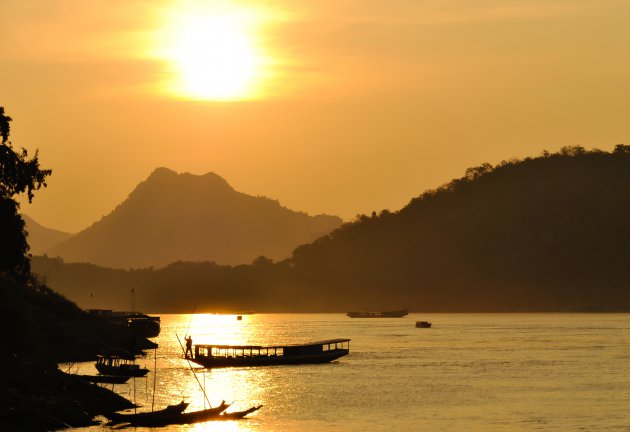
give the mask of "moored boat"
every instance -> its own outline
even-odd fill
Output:
[[[356,312],[348,312],[347,316],[351,318],[397,318],[406,316],[410,312],[407,310],[396,310],[394,311],[370,312],[354,311]]]
[[[119,424],[128,424],[132,426],[157,427],[176,424],[187,424],[198,423],[213,420],[225,420],[232,419],[229,417],[223,418],[222,413],[231,405],[222,400],[222,403],[217,407],[191,412],[183,412],[188,405],[187,403],[182,409],[181,405],[172,405],[163,410],[158,411],[133,414],[115,413],[105,415],[110,420],[112,425]],[[246,415],[260,408],[261,407],[254,407],[249,410],[233,413],[235,415],[234,419],[242,418]]]
[[[168,418],[182,413],[189,405],[189,403],[183,401],[173,405],[168,405],[165,409],[150,412],[130,413],[108,413],[104,415],[110,420],[109,426],[124,423],[134,425],[152,425],[152,423],[161,419]],[[219,414],[222,411],[218,411]]]
[[[139,312],[116,311],[105,309],[88,309],[87,312],[90,316],[106,321],[113,325],[127,329],[133,334],[139,337],[151,338],[159,335],[161,328],[160,317],[147,315]]]
[[[89,382],[96,384],[123,384],[127,382],[132,376],[116,375],[75,375],[83,380]]]
[[[349,354],[349,347],[350,339],[333,339],[300,344],[290,344],[269,346],[247,345],[222,345],[200,344],[194,346],[194,355],[190,360],[207,368],[260,366],[327,363]]]
[[[263,406],[261,405],[257,405],[259,406],[252,407],[248,409],[243,411],[232,412],[230,413],[224,412],[217,418],[220,420],[230,420],[241,419],[243,418],[247,415],[258,410]]]
[[[95,365],[96,369],[103,375],[112,375],[130,377],[141,377],[146,375],[149,370],[145,368],[141,368],[139,365],[135,364],[135,357],[109,356],[104,356],[99,356]]]

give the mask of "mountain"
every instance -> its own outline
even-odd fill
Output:
[[[261,256],[276,260],[288,258],[295,247],[324,235],[342,224],[339,217],[323,215],[314,217],[282,207],[277,201],[262,197],[254,197],[235,191],[224,179],[213,173],[198,176],[187,173],[179,174],[165,168],[158,168],[130,194],[128,198],[109,214],[88,228],[50,250],[48,255],[61,257],[67,261],[91,263],[114,268],[160,267],[176,261],[213,261],[223,264],[239,264],[248,263]]]
[[[296,249],[291,260],[296,279],[311,291],[336,291],[338,299],[356,299],[357,307],[374,307],[387,300],[393,305],[405,305],[422,310],[443,311],[533,311],[630,310],[630,223],[630,146],[617,145],[612,153],[597,150],[587,151],[581,147],[566,147],[556,154],[545,153],[540,157],[503,162],[495,167],[487,163],[468,169],[463,177],[433,191],[427,191],[396,213],[383,212],[360,218],[356,223],[347,225],[312,243]]]
[[[563,148],[559,153],[470,168],[463,176],[435,190],[426,191],[397,212],[384,211],[361,217],[308,244],[296,248],[291,258],[281,262],[258,260],[251,265],[231,267],[208,263],[175,263],[164,268],[130,271],[112,270],[42,258],[33,259],[33,270],[46,276],[50,286],[78,300],[86,301],[85,287],[90,286],[99,302],[115,301],[109,293],[119,289],[118,301],[127,301],[130,290],[134,287],[141,309],[158,312],[187,312],[194,303],[198,311],[249,310],[272,312],[338,312],[350,310],[384,310],[406,308],[416,311],[441,312],[620,311],[630,312],[630,223],[630,146],[618,145],[613,152],[587,151],[580,147]]]
[[[27,215],[21,214],[22,217],[25,223],[25,228],[28,233],[28,241],[30,248],[30,253],[34,255],[40,255],[46,253],[49,249],[66,240],[73,236],[72,234],[45,227],[41,225]]]

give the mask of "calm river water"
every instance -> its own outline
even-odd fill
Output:
[[[234,403],[229,411],[243,410],[262,403],[263,408],[245,420],[170,427],[152,430],[185,431],[317,432],[336,431],[615,431],[630,431],[630,314],[412,314],[404,318],[384,319],[351,319],[341,314],[264,314],[244,315],[241,322],[233,315],[196,315],[162,315],[162,331],[158,339],[155,409],[186,399],[191,403],[189,410],[204,408],[203,394],[185,360],[175,335],[192,334],[195,343],[256,344],[295,343],[334,338],[351,338],[350,355],[326,365],[286,366],[208,370],[197,374],[214,407],[223,399]],[[150,410],[153,397],[154,352],[138,362],[152,370],[147,377],[114,387],[117,392]],[[429,329],[414,328],[415,320],[430,320],[434,326]],[[95,373],[92,363],[78,365],[82,373]],[[81,430],[96,431],[104,427],[92,427]]]

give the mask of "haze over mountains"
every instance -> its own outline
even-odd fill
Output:
[[[28,241],[30,248],[30,253],[34,255],[40,255],[46,253],[49,249],[70,238],[73,234],[45,227],[26,215],[22,214],[22,217],[25,223],[25,228],[28,234]]]
[[[630,146],[618,145],[612,153],[575,147],[563,148],[559,153],[501,163],[497,166],[486,164],[468,169],[465,175],[435,190],[427,191],[396,212],[382,211],[346,224],[313,242],[296,248],[290,259],[275,263],[259,260],[252,265],[230,267],[211,263],[179,262],[161,269],[124,271],[38,258],[33,260],[34,271],[45,276],[53,288],[83,305],[89,297],[88,289],[103,303],[98,306],[125,307],[130,289],[135,288],[139,307],[152,312],[188,312],[197,304],[197,311],[252,310],[263,312],[337,312],[360,309],[377,310],[407,308],[417,311],[466,312],[497,311],[630,311]]]
[[[114,268],[161,267],[177,261],[211,261],[229,265],[249,263],[261,255],[276,261],[288,258],[294,248],[324,235],[341,225],[342,221],[339,217],[325,215],[311,216],[282,207],[278,202],[264,197],[254,197],[236,191],[221,177],[211,172],[200,176],[187,173],[180,174],[165,168],[158,168],[143,182],[138,185],[124,202],[93,225],[47,251],[49,256],[58,256],[69,262],[86,262]]]

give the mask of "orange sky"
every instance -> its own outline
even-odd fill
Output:
[[[12,140],[15,146],[39,150],[42,167],[54,169],[48,185],[22,210],[46,226],[76,233],[110,211],[157,166],[195,173],[216,172],[241,192],[278,199],[284,206],[313,214],[328,213],[351,219],[357,214],[384,209],[397,210],[426,189],[438,187],[477,164],[540,154],[543,149],[554,151],[567,144],[611,150],[616,143],[629,143],[630,93],[630,2],[623,0],[381,0],[184,1],[24,0],[0,3],[0,104],[13,119]],[[183,74],[171,57],[183,52],[178,32],[194,27],[190,17],[203,21],[216,8],[244,19],[251,47],[259,57],[249,93],[221,102],[178,93]]]

